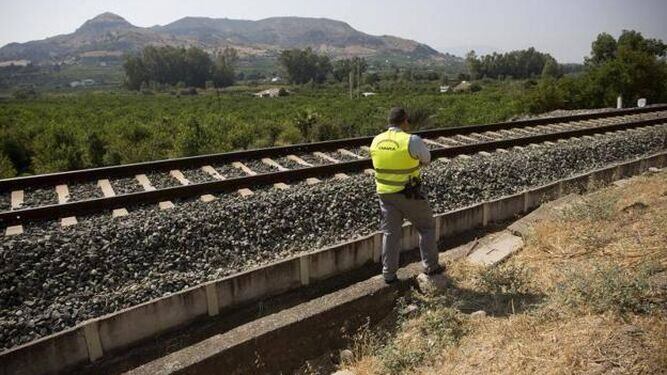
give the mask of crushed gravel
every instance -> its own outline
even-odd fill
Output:
[[[12,193],[9,192],[5,193],[0,193],[0,211],[7,211],[11,209],[11,194]]]
[[[242,160],[241,162],[253,171],[259,174],[264,173],[276,172],[278,169],[274,167],[264,163],[260,160],[252,160],[248,159],[246,160]]]
[[[178,180],[173,177],[167,172],[155,172],[153,173],[147,173],[146,175],[148,179],[151,183],[156,189],[160,189],[172,187],[179,186],[181,185]]]
[[[299,157],[306,162],[312,164],[310,165],[317,166],[322,165],[331,164],[330,162],[323,159],[312,154],[300,154]]]
[[[55,188],[38,188],[36,189],[26,189],[24,192],[24,208],[33,207],[38,207],[40,206],[58,204],[58,197]]]
[[[219,164],[213,166],[215,170],[225,178],[230,179],[228,178],[233,178],[246,176],[246,175],[241,169],[234,167],[230,164]]]
[[[135,177],[127,177],[129,178],[114,179],[110,181],[113,189],[116,195],[120,195],[127,194],[144,191],[143,187],[138,182]]]
[[[193,184],[197,183],[201,183],[215,181],[216,179],[212,176],[206,172],[205,172],[200,168],[196,168],[192,169],[188,169],[182,170],[183,175],[184,173],[185,178],[189,180]]]
[[[86,200],[103,197],[103,192],[95,182],[88,182],[86,183],[80,183],[68,185],[69,195],[70,193],[70,201],[77,201]]]

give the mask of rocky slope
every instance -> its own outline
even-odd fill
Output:
[[[104,13],[86,22],[73,33],[25,43],[12,43],[0,48],[0,61],[7,61],[25,59],[37,63],[57,62],[86,57],[121,56],[125,53],[139,50],[148,45],[196,46],[211,52],[230,46],[238,49],[242,55],[274,55],[282,49],[310,47],[321,53],[325,53],[335,58],[349,56],[359,56],[383,58],[393,56],[405,59],[425,61],[442,61],[460,59],[454,56],[442,54],[424,44],[392,36],[373,36],[359,31],[344,22],[322,18],[276,17],[257,21],[207,18],[203,17],[186,17],[166,25],[145,28],[132,25],[123,18],[112,13]]]

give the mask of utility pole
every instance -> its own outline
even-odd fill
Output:
[[[360,59],[357,59],[357,97],[360,97],[360,90],[361,74],[360,63]]]

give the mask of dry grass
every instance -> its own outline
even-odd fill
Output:
[[[354,343],[355,362],[342,365],[358,375],[391,373],[440,374],[502,373],[507,374],[666,374],[667,367],[667,172],[655,175],[639,177],[622,188],[607,188],[586,197],[584,202],[563,211],[559,216],[538,224],[523,250],[502,266],[492,269],[482,269],[462,261],[451,264],[448,270],[454,284],[445,296],[428,298],[413,294],[403,303],[418,306],[417,312],[400,319],[393,330],[362,330]],[[486,310],[488,316],[472,319],[466,314],[478,309]]]

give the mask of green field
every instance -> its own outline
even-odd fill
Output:
[[[4,160],[4,177],[19,174],[42,173],[190,155],[375,134],[385,125],[385,118],[390,106],[404,105],[414,114],[414,121],[419,127],[428,128],[499,121],[524,112],[524,82],[489,83],[476,93],[442,94],[437,92],[438,83],[408,84],[379,91],[376,96],[350,98],[344,86],[309,87],[305,86],[290,88],[292,95],[275,98],[255,98],[250,94],[258,88],[235,87],[220,93],[201,90],[197,96],[182,96],[173,91],[164,93],[141,93],[124,91],[88,92],[67,95],[44,94],[34,99],[22,100],[10,99],[0,102],[0,156]]]

